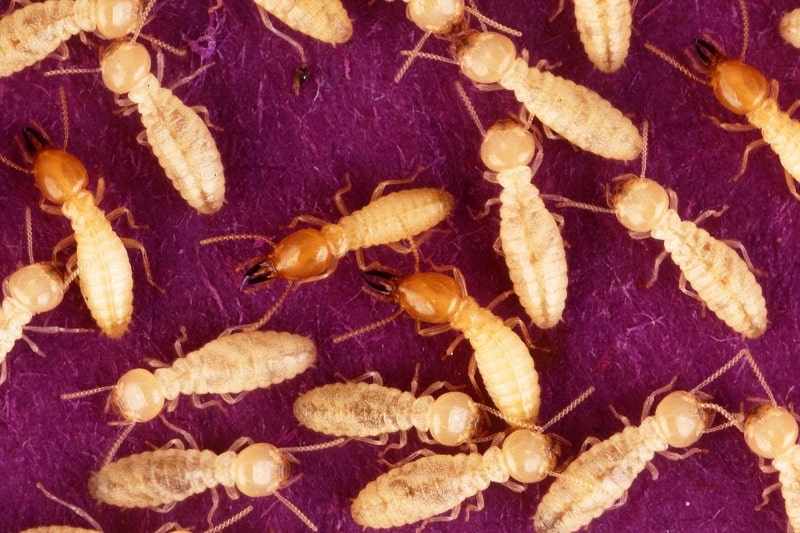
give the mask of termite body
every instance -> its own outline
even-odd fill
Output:
[[[119,95],[127,93],[129,99],[136,104],[146,131],[147,141],[168,177],[184,199],[201,214],[211,214],[217,212],[223,205],[225,193],[224,172],[219,152],[207,126],[197,113],[186,105],[168,89],[161,86],[157,78],[151,72],[151,59],[147,50],[142,44],[126,41],[116,41],[101,54],[100,65],[103,80],[108,89]]]
[[[779,32],[785,41],[795,47],[800,49],[800,8],[798,8],[786,13],[782,18],[779,25]]]
[[[632,12],[630,0],[575,0],[575,17],[581,41],[585,51],[591,62],[601,71],[607,73],[615,72],[624,64],[630,45],[632,22]]]
[[[9,76],[45,58],[67,40],[82,31],[96,32],[102,37],[108,39],[120,38],[133,31],[139,23],[141,4],[140,0],[47,0],[43,2],[32,3],[16,10],[0,19],[0,77]]]
[[[349,40],[353,31],[352,24],[347,13],[340,0],[329,0],[321,2],[317,0],[254,0],[258,6],[277,18],[292,29],[321,41],[331,44],[340,44]]]

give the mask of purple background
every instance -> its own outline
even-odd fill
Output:
[[[205,530],[210,493],[193,497],[165,515],[148,510],[120,510],[91,500],[85,485],[118,433],[103,410],[105,395],[64,403],[59,394],[110,384],[149,357],[172,362],[180,324],[188,329],[187,351],[203,345],[229,326],[256,320],[280,295],[281,283],[253,295],[240,294],[234,266],[266,249],[249,241],[200,248],[199,239],[227,233],[252,232],[280,238],[294,215],[308,214],[334,221],[339,215],[332,198],[349,171],[354,189],[345,199],[352,209],[365,205],[378,181],[410,175],[419,164],[426,167],[415,185],[443,187],[457,198],[447,234],[436,234],[421,250],[435,264],[455,264],[463,270],[471,295],[484,305],[511,286],[504,263],[490,248],[498,233],[498,212],[476,222],[472,217],[500,188],[481,180],[480,136],[458,98],[452,83],[462,79],[454,66],[418,60],[399,85],[391,80],[403,61],[398,51],[411,48],[422,33],[404,18],[404,3],[344,1],[355,27],[352,41],[334,48],[290,32],[307,48],[312,77],[296,97],[291,90],[297,56],[291,47],[264,29],[250,0],[229,0],[211,16],[205,11],[213,2],[161,1],[147,33],[194,51],[184,57],[166,56],[165,87],[212,60],[216,65],[176,93],[189,105],[205,105],[221,131],[213,131],[227,172],[227,203],[217,215],[203,217],[187,206],[164,176],[150,150],[134,141],[142,126],[136,114],[123,118],[97,75],[44,78],[43,71],[63,66],[52,59],[0,82],[3,109],[0,124],[1,154],[22,160],[13,139],[29,121],[39,121],[59,145],[62,139],[57,87],[66,87],[70,122],[69,150],[87,165],[93,191],[101,174],[108,181],[103,210],[127,205],[147,230],[114,223],[120,235],[140,240],[147,247],[155,280],[167,290],[163,296],[147,284],[138,251],[130,252],[135,278],[135,310],[129,333],[116,341],[94,334],[30,334],[48,356],[39,359],[20,341],[8,356],[10,375],[0,390],[0,531],[50,524],[88,525],[36,491],[35,482],[89,512],[108,531],[152,531],[168,520]],[[587,60],[577,35],[571,3],[553,22],[547,22],[557,4],[502,0],[478,6],[488,15],[525,33],[516,46],[530,50],[532,63],[542,58],[561,63],[555,72],[598,91],[638,123],[651,121],[648,175],[678,192],[680,216],[691,220],[707,209],[731,206],[723,217],[703,224],[715,237],[742,240],[759,269],[771,325],[760,340],[746,341],[678,289],[678,269],[667,260],[656,285],[642,290],[636,280],[647,279],[663,244],[653,240],[633,241],[612,216],[562,209],[570,282],[564,321],[550,331],[531,330],[535,343],[548,349],[533,352],[542,385],[542,420],[547,420],[590,385],[598,392],[552,429],[572,443],[563,456],[575,455],[586,436],[605,438],[623,428],[607,407],[610,403],[637,423],[644,397],[678,374],[678,387],[692,388],[743,347],[751,348],[781,402],[798,379],[798,265],[800,205],[787,191],[778,159],[768,148],[753,153],[746,176],[733,183],[744,148],[758,133],[729,133],[714,126],[704,114],[735,120],[717,104],[709,88],[692,82],[644,49],[647,40],[682,59],[693,38],[708,32],[735,57],[742,46],[741,17],[734,2],[640,2],[634,16],[634,35],[626,66],[612,76],[599,73]],[[235,406],[197,410],[184,398],[169,420],[193,433],[202,448],[221,453],[240,435],[286,447],[328,440],[298,426],[290,409],[295,396],[312,387],[376,369],[388,385],[407,389],[419,362],[421,388],[438,379],[464,386],[470,349],[464,343],[447,362],[440,359],[455,333],[421,339],[408,318],[336,346],[329,339],[392,313],[394,306],[366,296],[353,256],[347,256],[329,279],[294,291],[267,327],[311,336],[320,344],[318,365],[294,381],[252,393]],[[738,433],[731,430],[706,436],[699,444],[709,452],[678,463],[656,458],[661,477],[654,482],[646,472],[633,484],[627,504],[594,521],[590,531],[785,531],[784,501],[776,492],[766,509],[753,511],[763,489],[778,479],[761,473]],[[283,493],[325,531],[360,531],[348,515],[350,502],[365,484],[387,470],[375,460],[380,448],[352,442],[342,448],[300,455],[293,471],[306,475]],[[66,219],[43,214],[36,206],[40,196],[30,177],[3,166],[0,244],[3,276],[27,262],[24,240],[24,209],[33,208],[35,258],[46,261],[54,244],[70,232]],[[626,165],[575,150],[564,141],[545,141],[545,162],[533,181],[543,191],[603,205],[605,184],[618,174],[641,171],[639,160]],[[793,2],[750,1],[751,30],[747,61],[781,83],[780,105],[785,109],[800,92],[800,52],[781,41],[776,29],[780,17]],[[427,531],[526,530],[550,479],[517,494],[497,485],[485,490],[486,509],[463,520],[431,525]],[[252,503],[256,510],[234,527],[235,531],[303,531],[301,522],[273,498],[231,501],[222,491],[217,523]],[[739,366],[707,389],[720,403],[734,410],[750,396],[764,396],[747,370]],[[33,320],[32,325],[94,327],[76,285],[59,308]],[[485,93],[467,87],[485,126],[519,109],[508,91]],[[123,457],[176,437],[159,422],[137,426],[118,454]],[[97,54],[75,38],[68,66],[94,66]],[[411,258],[373,249],[366,256],[407,272],[413,269]],[[501,317],[524,315],[514,297],[495,308]],[[420,447],[412,431],[407,448],[389,454],[396,461]],[[432,39],[425,50],[446,53],[446,44]]]

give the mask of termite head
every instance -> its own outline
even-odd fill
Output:
[[[448,446],[456,446],[468,441],[480,434],[487,421],[486,413],[479,409],[469,396],[461,392],[454,391],[443,394],[434,401],[430,412],[429,431],[434,440],[441,444]]]
[[[161,385],[152,373],[142,369],[135,369],[126,373],[120,378],[109,399],[110,409],[124,419],[133,422],[145,422],[153,419],[160,413],[164,406],[165,400],[164,392]]]
[[[502,444],[502,450],[511,477],[522,483],[534,483],[542,480],[555,469],[560,453],[560,446],[547,435],[527,429],[518,429],[509,435]]]
[[[138,0],[96,0],[93,7],[94,11],[94,19],[96,22],[96,31],[105,39],[114,39],[121,38],[134,31],[139,24],[142,8],[142,3]]]
[[[615,214],[621,224],[631,231],[638,232],[649,232],[655,227],[669,209],[669,195],[663,187],[652,179],[634,177],[623,182],[618,188],[614,195],[613,204]]]
[[[783,454],[797,442],[798,436],[798,423],[787,409],[774,405],[768,404],[755,407],[748,415],[744,424],[744,438],[751,451],[760,457],[768,459],[773,459]]]
[[[458,30],[464,21],[465,5],[464,0],[408,0],[406,14],[407,18],[424,31],[439,35],[452,33]]]
[[[768,81],[758,70],[740,61],[727,58],[712,45],[704,40],[696,39],[694,43],[696,52],[710,72],[710,83],[717,99],[725,108],[739,115],[744,115],[758,108],[769,96],[770,90]]]
[[[34,263],[18,270],[6,278],[3,283],[3,292],[4,296],[13,298],[34,314],[49,311],[59,305],[63,298],[65,288],[62,272],[52,264],[42,263]]]
[[[498,172],[528,165],[534,157],[536,146],[536,140],[531,132],[516,121],[504,119],[495,123],[487,130],[480,148],[480,155],[483,162],[491,171]]]
[[[134,88],[151,70],[151,59],[149,53],[145,47],[138,43],[127,41],[116,41],[101,52],[100,67],[103,81],[107,88],[117,94],[125,94]]]
[[[328,241],[319,230],[311,228],[305,228],[292,233],[279,242],[273,251],[246,271],[241,286],[267,284],[277,279],[294,280],[303,280],[322,275],[331,267],[334,257],[328,245]]]
[[[275,447],[267,443],[257,443],[249,446],[237,454],[235,462],[235,480],[236,488],[243,494],[250,497],[259,497],[269,495],[283,487],[291,472],[290,465],[282,453]]]
[[[517,56],[515,45],[509,38],[501,34],[493,32],[475,32],[467,35],[456,44],[456,54],[462,73],[471,80],[478,83],[490,84],[499,82],[506,72],[510,70]]]
[[[661,434],[669,445],[673,447],[687,447],[697,442],[708,427],[713,416],[713,412],[703,408],[699,399],[693,394],[683,391],[674,391],[663,398],[656,408],[654,415]]]
[[[365,283],[379,294],[392,299],[414,319],[430,323],[441,324],[450,322],[461,300],[461,291],[459,285],[453,278],[435,272],[417,273],[406,276],[398,277],[382,271],[372,270],[364,273]]]
[[[84,189],[88,183],[88,173],[85,167],[76,157],[62,149],[53,147],[48,137],[39,128],[32,126],[26,126],[23,131],[23,140],[22,145],[27,155],[33,162],[33,171],[36,186],[47,200],[59,205],[72,198]]]

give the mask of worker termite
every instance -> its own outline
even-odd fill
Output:
[[[31,3],[5,16],[0,19],[0,77],[8,76],[36,63],[58,49],[66,40],[82,31],[95,32],[105,39],[120,38],[132,32],[140,23],[142,4],[141,0],[47,0],[42,2]]]
[[[707,396],[699,391],[740,361],[743,356],[741,352],[691,391],[674,391],[663,398],[656,407],[654,415],[648,416],[655,396],[671,389],[677,377],[666,386],[653,392],[644,402],[640,426],[632,426],[626,417],[618,415],[626,426],[624,430],[596,444],[581,454],[560,473],[540,502],[533,520],[534,529],[538,532],[569,532],[576,531],[604,513],[623,497],[633,482],[647,466],[656,478],[655,469],[650,463],[656,453],[674,460],[686,458],[699,450],[690,450],[682,455],[668,451],[669,447],[683,448],[693,445],[705,433],[733,425],[731,417],[722,407],[704,400]],[[730,421],[714,428],[709,428],[714,412],[722,413]]]
[[[290,479],[290,462],[297,462],[292,453],[318,451],[342,444],[347,439],[339,439],[321,444],[289,448],[279,448],[267,443],[253,443],[252,439],[245,437],[238,438],[226,452],[218,455],[210,450],[199,450],[193,438],[184,432],[184,436],[194,449],[185,450],[182,441],[176,439],[170,442],[177,449],[163,449],[135,454],[104,465],[99,471],[92,474],[89,481],[89,492],[97,500],[124,508],[163,506],[168,511],[178,502],[212,488],[213,504],[208,516],[209,524],[219,501],[215,488],[221,484],[232,499],[237,499],[239,492],[250,497],[274,496],[291,510],[313,531],[318,531],[315,525],[296,507],[277,492],[294,482],[299,476]]]
[[[553,327],[561,320],[567,294],[568,275],[564,243],[554,216],[548,211],[531,180],[541,165],[543,154],[539,140],[519,122],[507,120],[498,121],[485,132],[461,85],[457,85],[462,98],[484,137],[480,150],[482,162],[491,170],[483,175],[486,180],[500,185],[503,189],[499,196],[500,210],[500,234],[499,239],[515,292],[528,315],[538,327],[545,329]]]
[[[313,217],[304,216],[296,218],[294,222],[307,221],[320,225],[320,229],[308,228],[297,230],[284,238],[276,245],[261,236],[248,234],[214,237],[202,240],[201,244],[240,239],[264,239],[274,248],[272,252],[250,260],[244,266],[248,268],[244,275],[242,285],[248,285],[257,290],[268,285],[277,279],[287,280],[288,284],[282,295],[271,309],[255,323],[246,327],[250,329],[257,329],[267,322],[286,297],[293,284],[312,282],[326,278],[335,270],[339,259],[349,252],[385,244],[389,245],[411,238],[432,228],[443,220],[451,212],[454,202],[453,197],[443,189],[423,188],[398,191],[382,196],[385,186],[400,183],[407,183],[415,178],[416,174],[408,179],[384,181],[377,186],[368,205],[348,215],[341,196],[350,189],[350,183],[335,194],[335,202],[344,216],[336,223],[328,223]]]
[[[44,493],[46,497],[64,506],[83,519],[93,527],[93,529],[88,529],[69,526],[43,526],[26,529],[19,533],[73,533],[96,532],[102,533],[102,529],[98,523],[84,510],[57,497],[45,489],[41,483],[37,483],[37,488]],[[221,523],[203,532],[204,533],[217,533],[226,529],[246,516],[254,509],[251,504],[235,515]],[[191,533],[174,522],[170,522],[158,528],[154,533]]]
[[[477,505],[468,507],[467,516],[470,510],[480,511],[484,505],[482,493],[492,482],[501,483],[514,492],[524,491],[526,484],[539,482],[555,470],[561,448],[554,438],[543,433],[547,428],[560,419],[593,392],[592,387],[544,426],[515,430],[505,437],[501,434],[483,454],[431,455],[406,464],[381,475],[361,490],[351,506],[351,514],[356,523],[365,527],[378,528],[396,527],[424,520],[422,527],[431,522],[455,520],[459,514],[462,502],[476,495]],[[437,516],[451,509],[450,515]]]
[[[782,38],[788,43],[795,47],[800,48],[800,8],[798,8],[786,13],[782,18],[779,25],[779,32]]]
[[[746,169],[749,155],[752,150],[767,145],[777,154],[783,167],[787,186],[794,197],[800,200],[795,181],[800,181],[800,122],[792,119],[791,115],[800,104],[796,101],[785,113],[779,109],[777,100],[778,86],[776,79],[770,82],[757,70],[744,62],[749,28],[744,0],[740,0],[744,26],[744,45],[739,59],[729,59],[716,46],[700,38],[694,41],[694,48],[707,70],[708,79],[702,79],[661,50],[650,44],[645,44],[649,50],[694,81],[711,86],[715,96],[721,105],[737,115],[744,116],[749,124],[721,124],[718,119],[712,119],[719,126],[732,131],[759,129],[763,138],[749,144],[745,149],[740,170],[734,180],[743,175]]]
[[[292,29],[329,44],[342,44],[351,38],[353,30],[352,24],[346,11],[340,0],[331,0],[323,2],[319,2],[312,0],[254,0],[258,8],[277,18]]]
[[[621,67],[627,57],[630,44],[632,21],[632,8],[630,0],[575,0],[575,18],[581,41],[588,58],[599,70],[605,73],[613,73]]]
[[[415,427],[421,441],[430,444],[437,443],[449,446],[457,446],[470,440],[480,431],[484,421],[483,413],[467,394],[455,391],[448,392],[435,399],[429,394],[443,386],[445,382],[435,382],[416,398],[417,376],[413,379],[411,392],[405,392],[395,388],[385,387],[378,372],[370,372],[358,379],[373,378],[373,383],[356,382],[327,384],[305,392],[296,399],[293,409],[295,417],[303,425],[315,431],[330,435],[362,438],[380,436],[379,441],[369,441],[382,445],[388,441],[388,433],[401,431],[400,442],[392,447],[402,448],[406,443],[406,431]],[[430,432],[432,439],[427,437],[424,432]]]
[[[340,342],[381,325],[394,318],[404,311],[417,322],[417,331],[422,335],[433,335],[452,329],[460,331],[464,335],[455,341],[465,338],[469,340],[474,350],[474,359],[488,393],[504,417],[530,424],[535,423],[540,407],[540,388],[534,362],[525,343],[511,328],[511,324],[525,328],[518,317],[504,322],[488,309],[482,307],[467,293],[465,283],[460,271],[454,268],[454,278],[437,272],[426,272],[400,276],[378,270],[370,270],[364,273],[365,284],[379,295],[393,300],[399,307],[398,312],[387,319],[335,338],[333,342]],[[420,322],[439,324],[430,328],[420,329]],[[453,352],[450,346],[448,354]]]

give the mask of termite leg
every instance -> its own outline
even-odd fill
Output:
[[[310,215],[301,215],[294,218],[290,223],[290,224],[284,227],[286,229],[290,229],[294,228],[297,224],[301,222],[312,225],[319,226],[324,226],[330,223],[318,217]]]
[[[694,291],[687,287],[687,280],[684,274],[682,272],[679,279],[679,290],[684,294],[694,299],[703,304],[703,316],[705,316],[705,303],[701,297]]]
[[[794,177],[786,171],[784,170],[785,177],[788,189],[793,196],[798,200],[800,200],[800,194],[797,190]]]
[[[416,180],[417,176],[426,168],[420,165],[410,177],[383,181],[378,184],[372,194],[371,201],[374,201],[381,197],[385,188],[392,185],[409,184]]]
[[[343,195],[349,192],[352,188],[350,175],[347,171],[344,176],[346,183],[346,185],[337,191],[334,196],[334,201],[342,216],[346,216],[350,214],[350,213],[343,200]]]
[[[123,245],[127,248],[133,248],[138,250],[142,255],[142,259],[145,272],[148,283],[158,290],[161,294],[165,294],[165,289],[156,284],[152,276],[150,265],[147,253],[143,245],[140,241],[130,238],[121,238]]]
[[[758,139],[748,144],[744,151],[741,164],[740,171],[734,176],[733,180],[736,181],[743,175],[746,170],[749,156],[750,152],[754,150],[768,145],[763,139]]]
[[[478,385],[476,380],[477,368],[477,364],[476,359],[474,353],[470,359],[468,366],[468,377],[479,400],[481,404],[486,404],[486,399],[482,391]]]
[[[665,250],[655,259],[653,273],[651,277],[644,285],[645,288],[649,288],[653,286],[658,278],[658,274],[661,264],[669,253]]]
[[[765,276],[765,277],[769,274],[755,267],[754,266],[745,247],[741,242],[737,240],[724,239],[721,241],[730,247],[735,249],[739,251],[743,259],[747,265],[750,271],[756,275]]]

